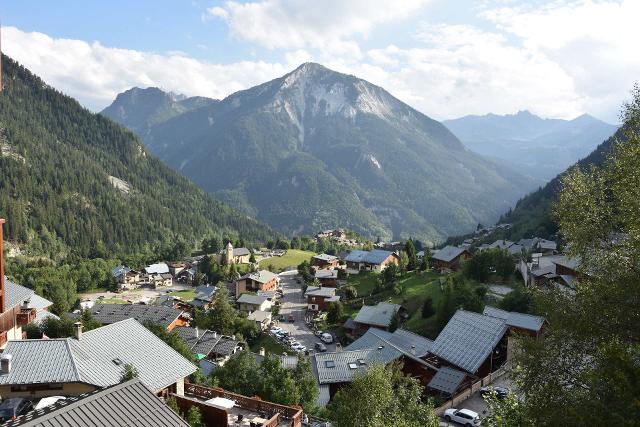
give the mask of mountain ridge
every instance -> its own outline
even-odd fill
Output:
[[[504,167],[470,152],[446,127],[397,99],[383,89],[356,77],[336,72],[316,63],[305,63],[281,77],[230,95],[216,104],[192,110],[155,125],[141,138],[149,149],[207,191],[259,218],[288,234],[310,233],[320,229],[338,226],[352,229],[369,237],[396,238],[418,237],[424,240],[440,240],[462,227],[469,229],[479,223],[495,219],[532,186],[531,181]],[[479,195],[487,190],[487,199]]]

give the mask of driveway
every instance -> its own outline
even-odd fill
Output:
[[[296,321],[292,323],[285,320],[278,325],[285,330],[299,342],[307,347],[307,349],[313,350],[315,343],[321,341],[313,333],[304,322],[307,304],[302,291],[302,284],[298,284],[296,280],[300,279],[297,270],[284,272],[279,275],[280,279],[280,283],[283,291],[283,297],[281,300],[281,306],[280,313],[287,318],[291,313]],[[335,344],[326,344],[328,351],[335,351]]]
[[[477,391],[463,402],[457,405],[456,408],[461,409],[469,409],[479,414],[482,419],[488,415],[486,402],[480,395],[479,391]],[[491,383],[492,386],[499,386],[513,389],[513,385],[511,381],[508,372]],[[457,426],[460,425],[453,422],[448,424],[444,421],[440,424],[443,425]]]

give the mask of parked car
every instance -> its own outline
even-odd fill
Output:
[[[323,332],[324,331],[318,330],[314,332],[315,336],[320,337],[322,336]]]
[[[34,409],[37,410],[50,406],[56,403],[57,401],[66,399],[66,397],[62,396],[49,396],[51,397],[46,397],[41,399],[37,404]]]
[[[31,401],[23,398],[10,398],[3,401],[0,405],[0,422],[11,420],[32,410],[33,406]]]
[[[467,409],[461,409],[452,408],[445,410],[444,417],[447,422],[453,421],[460,424],[467,426],[475,426],[480,425],[480,419],[479,415],[475,412]]]
[[[275,333],[279,333],[283,332],[283,329],[281,327],[275,326],[270,328],[271,332],[275,334]]]
[[[291,346],[291,348],[294,350],[298,352],[302,352],[306,351],[306,347],[303,345],[299,343],[296,343]]]
[[[480,389],[480,395],[484,398],[489,395],[490,395],[492,391],[495,391],[497,399],[502,399],[506,397],[510,392],[509,388],[498,386],[485,386]]]
[[[316,351],[323,352],[327,351],[327,347],[322,343],[320,342],[316,342],[318,343],[315,343],[314,347]]]
[[[333,336],[329,333],[323,332],[325,333],[322,333],[320,338],[324,343],[329,344],[333,343]]]

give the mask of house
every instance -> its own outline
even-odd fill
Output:
[[[88,310],[94,319],[104,325],[116,323],[126,319],[134,319],[143,324],[147,322],[161,325],[169,331],[178,326],[183,326],[187,324],[189,319],[183,311],[178,309],[162,306],[131,304],[96,304]],[[80,314],[70,314],[70,317],[78,317]]]
[[[399,258],[396,253],[380,249],[376,249],[371,251],[354,250],[345,258],[346,264],[347,272],[353,274],[357,274],[361,271],[374,271],[381,272],[389,265],[393,263],[397,265]]]
[[[461,262],[472,257],[472,254],[466,249],[449,245],[433,253],[431,257],[431,264],[433,268],[442,272],[455,271],[459,270]]]
[[[544,332],[544,327],[546,322],[544,317],[527,314],[502,310],[491,306],[486,306],[484,309],[483,314],[504,320],[508,327],[510,333],[516,333],[525,334],[535,338],[540,337]]]
[[[314,273],[314,278],[317,279],[322,286],[330,287],[334,287],[334,288],[338,286],[338,270],[332,269],[319,269]]]
[[[194,355],[201,359],[205,358],[214,361],[219,365],[223,364],[241,348],[239,342],[233,337],[221,335],[214,331],[206,330],[202,331],[197,328],[182,326],[174,329],[174,332],[183,339]]]
[[[363,335],[370,327],[374,327],[385,330],[388,330],[393,323],[397,318],[401,306],[397,304],[393,304],[384,302],[381,302],[374,306],[363,306],[357,314],[353,321],[354,323],[354,328],[351,332],[355,335]]]
[[[189,427],[188,423],[181,418],[137,378],[126,382],[113,385],[59,401],[42,409],[20,416],[5,425],[12,427],[40,427],[83,426],[88,425],[88,418],[92,427],[134,426],[140,424],[143,419],[145,427]]]
[[[320,269],[332,269],[338,266],[339,262],[338,257],[332,255],[324,254],[325,253],[313,256],[311,260],[311,266],[316,267]]]
[[[256,322],[262,331],[266,330],[272,322],[272,313],[268,311],[257,310],[250,313],[247,318],[252,321]]]
[[[170,393],[183,394],[185,378],[195,372],[197,368],[163,341],[134,319],[127,319],[86,332],[82,332],[82,323],[76,323],[75,336],[71,338],[9,341],[2,355],[0,379],[0,394],[3,398],[18,397],[36,398],[55,395],[76,396],[120,383],[126,364],[132,365],[136,369],[140,381],[156,395],[166,395]]]
[[[548,287],[555,287],[559,289],[571,292],[575,291],[575,281],[584,276],[576,270],[579,263],[577,259],[569,258],[563,255],[544,255],[541,253],[533,253],[531,263],[521,259],[517,267],[523,278],[525,286]]]
[[[169,273],[157,273],[147,275],[146,281],[152,288],[156,289],[164,287],[168,287],[172,286],[173,282],[173,276]]]
[[[328,310],[328,306],[330,303],[339,301],[340,297],[336,295],[336,289],[329,287],[322,287],[308,286],[304,295],[307,301],[307,309],[313,311],[324,311]]]
[[[429,352],[433,344],[433,341],[404,329],[396,329],[393,333],[374,327],[370,327],[366,333],[347,346],[344,350],[358,350],[370,348],[377,348],[383,345],[392,345],[405,353],[408,353],[420,358],[424,358]]]
[[[178,282],[190,284],[194,282],[193,281],[195,277],[197,272],[197,268],[195,267],[189,267],[191,268],[186,268],[181,270],[180,272],[176,273],[175,277]]]
[[[250,291],[266,291],[275,290],[279,281],[278,276],[275,274],[267,270],[261,270],[259,271],[246,274],[235,281],[235,295],[240,295],[245,292]]]
[[[190,303],[191,306],[199,308],[206,310],[212,308],[214,303],[215,294],[217,290],[217,287],[209,284],[198,286],[195,290],[195,294],[194,298]]]
[[[234,248],[230,241],[229,241],[224,250],[219,253],[218,258],[218,262],[224,261],[227,265],[234,264],[246,264],[250,263],[251,251],[247,248]]]
[[[513,242],[508,240],[500,239],[502,240],[497,240],[489,245],[489,249],[497,249],[495,248],[507,250],[505,249],[507,249],[515,243]]]
[[[257,310],[262,311],[267,311],[271,309],[271,303],[267,297],[245,293],[237,299],[237,303],[240,311],[249,313]]]
[[[118,285],[118,289],[122,291],[125,290],[137,289],[140,285],[141,279],[139,272],[123,265],[121,265],[112,269],[112,275],[115,279]]]
[[[146,267],[145,268],[145,272],[147,275],[166,274],[170,274],[170,271],[169,266],[165,263],[155,263],[157,264],[152,264]]]
[[[475,378],[481,378],[494,371],[506,361],[507,353],[507,333],[508,327],[503,319],[463,310],[458,310],[436,338],[430,350],[426,360],[439,367],[446,366],[463,372]]]
[[[169,265],[169,273],[173,276],[175,277],[180,273],[187,268],[187,264],[181,262],[179,263],[174,263]]]

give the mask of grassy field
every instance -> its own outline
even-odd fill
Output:
[[[176,291],[169,293],[169,295],[175,297],[179,297],[185,301],[192,301],[195,296],[195,289],[188,289],[184,290]]]
[[[441,297],[440,280],[441,276],[435,273],[424,273],[420,274],[410,273],[399,278],[396,282],[402,285],[402,294],[396,295],[390,289],[374,294],[374,290],[379,280],[379,273],[361,273],[357,275],[350,275],[347,284],[356,287],[359,297],[345,305],[345,313],[353,315],[359,311],[363,297],[366,305],[374,305],[379,302],[385,301],[403,305],[407,310],[410,316],[402,327],[425,336],[432,337],[436,334],[435,315],[428,318],[422,318],[422,307],[424,302],[428,297],[432,298],[434,310],[437,306]]]
[[[266,353],[282,355],[283,353],[292,354],[296,354],[289,350],[271,336],[266,333],[262,333],[258,339],[253,342],[250,346],[251,352],[258,353],[261,347],[264,347]]]
[[[313,252],[300,250],[290,249],[281,257],[273,257],[262,260],[258,263],[261,269],[268,269],[268,266],[273,265],[273,272],[280,272],[290,267],[296,268],[300,263],[306,260],[309,261],[311,257],[315,255]]]

